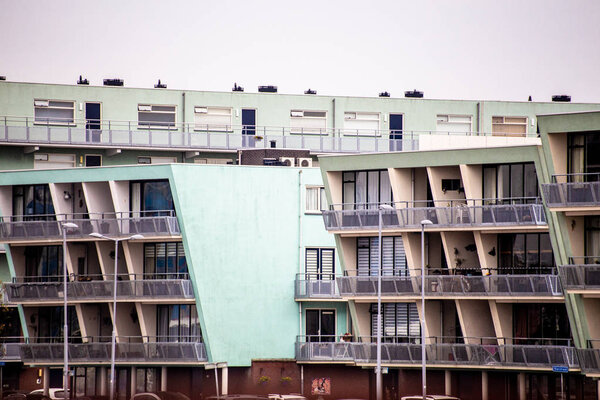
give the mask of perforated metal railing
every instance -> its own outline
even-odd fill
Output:
[[[335,274],[327,273],[299,273],[296,275],[295,286],[295,299],[306,298],[322,298],[326,299],[341,298],[338,289],[336,282],[337,278]]]
[[[575,173],[571,174],[553,175],[551,183],[541,185],[547,207],[589,206],[600,206],[600,173]]]
[[[513,226],[546,226],[547,222],[543,206],[538,199],[530,203],[523,199],[519,202],[511,201],[504,202],[496,199],[467,199],[467,200],[448,202],[449,206],[440,206],[430,207],[422,206],[422,202],[396,202],[393,209],[382,209],[382,228],[387,229],[421,229],[421,220],[429,220],[433,223],[432,227],[490,227]],[[331,230],[358,229],[377,229],[379,225],[379,214],[378,205],[358,204],[334,204],[327,210],[322,212],[326,229]]]
[[[8,337],[0,337],[0,361],[21,361],[20,346],[23,341],[23,337]]]
[[[427,338],[426,345],[426,360],[429,365],[453,365],[457,367],[469,365],[493,368],[499,366],[527,368],[546,368],[551,370],[553,365],[565,365],[571,368],[580,368],[575,348],[565,340],[565,344],[507,344],[507,339],[499,341],[495,338],[483,341],[461,338],[462,343]],[[368,337],[362,337],[350,342],[334,341],[332,337],[313,337],[299,336],[296,343],[296,358],[300,361],[337,361],[369,364],[376,362],[376,344],[374,338]],[[421,354],[421,345],[415,340],[391,340],[384,338],[382,345],[382,363],[387,364],[418,364],[422,363]],[[518,339],[510,339],[514,342]]]
[[[172,274],[119,274],[117,284],[117,300],[139,299],[184,300],[194,298],[191,282],[187,274],[170,273]],[[19,277],[14,278],[12,282],[4,284],[7,300],[12,303],[23,303],[45,301],[57,301],[63,299],[63,285],[62,276]],[[92,301],[109,301],[113,299],[114,281],[114,275],[70,275],[67,284],[67,294],[69,301],[85,302]]]
[[[465,275],[457,273],[450,275],[425,275],[425,293],[427,297],[444,296],[460,297],[487,296],[495,297],[514,296],[546,296],[559,297],[563,295],[558,275],[548,274],[517,274],[513,275],[495,274],[480,276]],[[415,275],[421,271],[414,270],[413,276],[407,275],[403,276],[385,275],[381,277],[381,296],[412,296],[421,295],[423,277]],[[377,296],[377,276],[358,276],[357,271],[346,271],[345,276],[336,277],[340,295],[345,297],[358,296]]]
[[[562,282],[566,290],[596,290],[600,289],[600,256],[582,256],[578,257],[571,257],[569,261],[570,265],[564,265],[560,266],[559,270]]]
[[[62,223],[75,223],[79,228],[66,228],[66,235],[68,239],[90,238],[89,234],[95,232],[112,237],[127,236],[140,233],[146,237],[167,236],[177,236],[181,234],[177,218],[172,210],[165,211],[101,213],[75,214],[30,215],[0,217],[0,242],[6,242],[42,239],[62,239]]]
[[[588,340],[587,344],[587,348],[583,349],[577,349],[577,352],[581,367],[581,370],[585,373],[600,374],[600,340]]]

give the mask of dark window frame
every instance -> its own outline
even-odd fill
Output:
[[[516,199],[525,197],[526,189],[526,165],[533,165],[536,178],[536,199],[540,199],[540,183],[537,174],[537,170],[535,162],[522,162],[520,163],[485,164],[482,165],[482,194],[485,193],[486,186],[485,171],[487,169],[495,169],[495,187],[496,199],[487,199],[485,204],[505,204],[503,203],[515,204],[515,202],[507,199],[517,198]],[[502,166],[509,166],[508,186],[509,194],[508,196],[498,197],[499,187],[498,168]],[[522,170],[522,185],[521,190],[523,194],[522,196],[513,196],[513,189],[512,185],[513,179],[513,166],[521,166]],[[537,201],[533,199],[527,199],[524,203],[534,203]]]

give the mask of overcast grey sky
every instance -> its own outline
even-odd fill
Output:
[[[549,101],[552,94],[570,94],[575,102],[600,102],[600,0],[443,1],[425,0],[402,1],[232,0],[205,1],[153,0],[53,1],[0,0],[0,73],[12,81],[74,83],[81,73],[97,86],[106,77],[121,77],[130,87],[151,87],[159,77],[169,88],[229,91],[235,81],[253,93],[259,85],[274,84],[284,93],[301,93],[310,87],[322,94],[373,96],[386,89],[396,98],[412,88],[423,90],[427,98],[526,100],[530,94],[537,101]]]

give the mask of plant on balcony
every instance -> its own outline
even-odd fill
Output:
[[[292,378],[289,376],[284,376],[280,378],[281,383],[284,384],[288,384],[292,382]]]
[[[264,138],[261,136],[254,136],[254,139],[257,140],[261,140]]]
[[[265,384],[269,382],[271,377],[263,375],[258,378],[258,383],[261,384]]]

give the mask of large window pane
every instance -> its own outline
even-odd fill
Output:
[[[523,197],[523,186],[524,182],[523,169],[523,164],[512,164],[511,167],[511,193],[510,197],[515,198]]]

